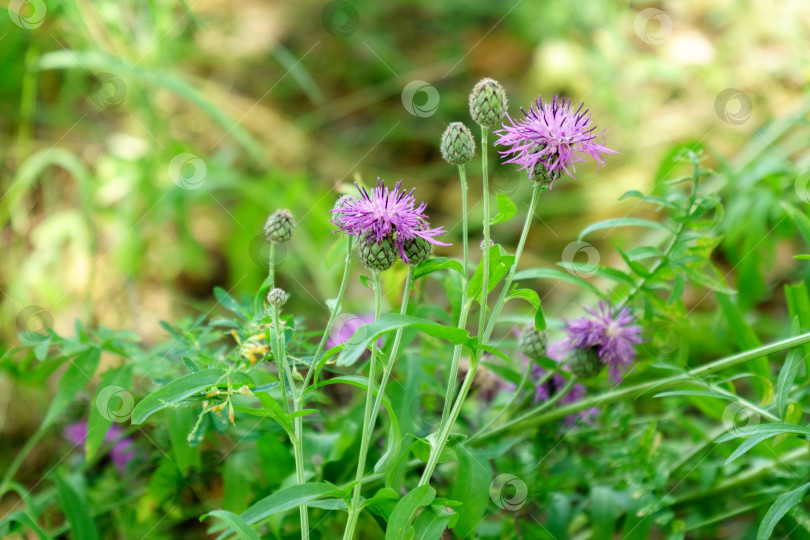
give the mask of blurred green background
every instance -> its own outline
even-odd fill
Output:
[[[721,166],[740,170],[773,143],[761,131],[770,119],[806,116],[810,4],[803,0],[768,2],[690,0],[671,2],[417,0],[408,2],[132,1],[91,0],[15,2],[0,14],[0,145],[1,175],[0,341],[5,350],[17,343],[17,333],[52,325],[59,333],[71,333],[75,320],[138,332],[150,344],[165,335],[158,321],[212,312],[215,285],[235,293],[254,291],[266,274],[263,222],[275,208],[291,208],[299,224],[277,279],[291,294],[292,310],[320,320],[340,278],[330,251],[335,242],[328,214],[336,196],[355,181],[404,180],[427,205],[433,223],[447,227],[453,246],[437,250],[448,257],[460,253],[460,202],[456,169],[441,161],[437,141],[448,122],[460,120],[470,125],[466,95],[477,80],[490,75],[506,87],[513,116],[539,95],[560,94],[586,103],[610,147],[620,150],[599,173],[591,162],[577,169],[578,181],[562,180],[541,200],[541,222],[532,230],[523,265],[551,266],[559,262],[563,248],[592,220],[637,213],[635,200],[617,200],[627,189],[652,190],[661,162],[678,143],[701,143]],[[14,449],[37,424],[45,394],[0,380],[0,432]],[[527,207],[530,187],[523,175],[496,164],[491,183]],[[477,237],[480,220],[480,164],[470,164],[471,234]],[[789,163],[806,148],[806,134],[768,151],[771,161]],[[495,240],[513,246],[522,223],[516,219],[495,230]],[[369,297],[354,280],[347,310],[369,310]],[[572,292],[563,285],[541,292],[549,306],[569,298]],[[624,229],[601,241],[607,247],[638,232]],[[613,262],[612,250],[600,249],[605,264]],[[734,195],[734,180],[723,188]]]

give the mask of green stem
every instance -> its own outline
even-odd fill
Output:
[[[292,413],[297,412],[301,396],[296,397],[291,369],[286,356],[286,344],[281,330],[279,306],[273,305],[273,315],[275,332],[276,350],[278,355],[277,362],[283,371],[286,382],[282,381],[282,390],[284,397],[284,404],[285,412],[289,413],[289,405],[287,401],[286,385],[290,384],[290,396],[292,400]],[[295,422],[295,439],[293,443],[297,483],[300,485],[304,483],[303,429],[303,424]],[[308,540],[309,536],[308,511],[306,504],[301,504],[299,509],[302,539]]]
[[[364,412],[363,427],[360,450],[356,475],[356,481],[349,510],[347,523],[343,538],[347,540],[351,540],[354,536],[360,510],[359,505],[366,459],[372,431],[369,425],[374,399],[374,384],[375,378],[374,374],[378,351],[377,340],[372,340],[367,387],[367,392]],[[372,270],[375,301],[375,321],[381,317],[381,306],[382,302],[380,272],[376,270]]]
[[[272,306],[274,335],[275,351],[277,356],[276,363],[279,373],[279,377],[281,381],[281,387],[283,399],[282,403],[285,413],[289,413],[289,400],[287,390],[287,385],[291,386],[289,387],[294,399],[293,384],[291,374],[282,345],[283,338],[279,318],[279,310],[278,306]]]
[[[459,395],[454,404],[447,421],[441,424],[437,443],[431,450],[428,461],[418,485],[420,486],[428,484],[449,437],[449,433],[459,414],[461,407],[474,378],[474,373],[477,366],[478,356],[476,355],[475,361],[471,363],[468,373],[463,382]],[[473,376],[469,376],[472,372]]]
[[[535,184],[529,208],[519,242],[516,250],[515,259],[494,309],[488,325],[484,325],[486,318],[486,298],[488,290],[488,249],[484,250],[484,266],[482,275],[486,277],[482,286],[482,297],[481,316],[479,320],[479,338],[483,343],[487,342],[494,328],[495,323],[506,300],[523,250],[525,245],[541,190],[541,185]],[[448,416],[443,416],[437,443],[432,449],[427,466],[420,481],[420,485],[426,484],[429,480],[445,446],[451,430],[460,412],[461,408],[474,379],[481,357],[480,351],[471,362],[460,392]],[[488,193],[486,167],[486,129],[482,127],[482,161],[484,168],[484,201],[485,211],[484,226],[485,246],[489,245]],[[448,392],[448,400],[453,398],[449,387]],[[449,408],[446,401],[445,412]],[[455,385],[452,389],[454,394]]]
[[[542,188],[540,183],[535,182],[529,207],[519,241],[515,254],[515,259],[505,280],[502,290],[496,303],[489,321],[483,336],[484,343],[488,342],[501,311],[510,292],[511,287],[528,235]]]
[[[503,433],[519,426],[523,429],[534,426],[546,424],[572,414],[594,407],[608,404],[628,398],[634,398],[657,388],[706,376],[738,365],[755,359],[810,342],[810,333],[807,333],[726,357],[688,371],[682,374],[660,378],[630,386],[615,389],[605,394],[591,397],[574,403],[568,404],[545,413],[538,407],[492,430],[486,434],[486,438]]]
[[[446,396],[440,425],[443,425],[450,413],[458,384],[458,375],[462,346],[457,344],[454,348]],[[466,300],[462,307],[459,319],[458,328],[462,329],[466,329],[467,318],[474,299],[471,298]]]
[[[482,175],[483,231],[484,238],[483,243],[482,282],[478,334],[480,337],[484,334],[487,312],[487,298],[489,291],[489,269],[490,235],[489,212],[489,194],[487,156],[488,152],[487,138],[488,134],[488,128],[481,125],[482,157]]]
[[[275,274],[274,270],[275,262],[275,248],[276,246],[274,242],[271,242],[270,244],[268,266],[268,276],[269,290],[275,288]]]
[[[336,300],[333,306],[323,334],[314,354],[311,366],[305,378],[302,390],[302,395],[307,389],[310,378],[312,378],[313,385],[317,385],[320,369],[319,362],[338,312],[339,313],[343,298],[345,294],[350,273],[352,251],[353,237],[349,235],[346,235],[347,248],[345,257],[343,275]]]
[[[467,199],[467,192],[466,169],[464,164],[458,165],[460,183],[461,185],[462,209],[463,250],[463,286],[466,290],[466,285],[469,278],[468,237]]]

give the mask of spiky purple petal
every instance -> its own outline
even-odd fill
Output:
[[[404,242],[419,237],[433,244],[440,245],[451,245],[437,241],[434,237],[446,232],[442,227],[430,228],[425,212],[426,202],[416,207],[413,188],[409,193],[400,189],[402,181],[398,181],[393,190],[387,188],[382,180],[378,179],[377,186],[368,190],[357,185],[359,196],[346,198],[340,209],[333,209],[332,212],[338,215],[332,220],[344,233],[359,237],[367,233],[376,243],[387,237],[392,236],[404,262],[409,262],[404,250]]]
[[[569,335],[568,341],[569,347],[585,349],[596,347],[601,361],[608,366],[610,378],[617,384],[621,381],[622,375],[634,361],[636,356],[636,345],[642,342],[640,335],[643,329],[636,323],[636,319],[628,308],[614,309],[609,304],[601,302],[596,310],[587,310],[590,316],[580,318],[566,323]]]
[[[544,103],[540,97],[533,103],[528,112],[521,108],[524,118],[516,121],[506,114],[511,125],[503,124],[503,129],[494,132],[501,137],[495,143],[508,148],[499,152],[505,159],[504,163],[514,163],[519,165],[519,170],[526,170],[531,178],[538,167],[544,168],[551,180],[551,185],[563,171],[574,179],[575,163],[584,160],[586,155],[591,157],[597,162],[597,166],[605,164],[604,155],[619,153],[597,142],[596,138],[602,136],[604,132],[595,133],[596,126],[591,124],[591,117],[588,110],[582,111],[584,104],[574,111],[570,99],[560,99],[555,95],[551,103]]]

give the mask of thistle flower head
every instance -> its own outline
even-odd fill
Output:
[[[270,305],[279,307],[284,305],[287,301],[288,297],[287,293],[283,290],[279,288],[274,288],[268,292],[267,300]]]
[[[440,146],[441,153],[444,160],[451,164],[457,165],[461,165],[465,164],[471,160],[475,153],[475,142],[471,132],[462,122],[454,122],[449,124],[442,136]]]
[[[401,181],[397,182],[393,190],[385,187],[384,182],[378,179],[377,187],[368,190],[358,186],[359,196],[345,199],[340,209],[332,209],[336,217],[332,220],[343,232],[357,237],[364,242],[371,244],[391,243],[398,251],[404,262],[408,263],[409,259],[405,249],[405,243],[418,237],[434,245],[448,245],[433,238],[444,233],[444,228],[431,228],[424,212],[426,206],[424,202],[416,206],[413,191],[400,190]]]
[[[544,331],[539,331],[535,329],[534,325],[527,325],[520,333],[518,339],[518,346],[521,353],[530,358],[535,359],[544,357],[546,354],[546,336]]]
[[[514,163],[519,165],[518,170],[526,170],[532,180],[547,183],[549,188],[563,172],[574,178],[574,163],[585,160],[585,156],[591,156],[600,166],[605,164],[604,156],[618,153],[597,142],[596,138],[605,132],[595,133],[596,126],[591,124],[591,118],[588,110],[582,111],[583,104],[576,110],[571,106],[571,101],[554,96],[552,103],[543,103],[542,98],[538,98],[528,111],[521,109],[524,117],[516,122],[507,114],[511,125],[504,124],[502,129],[495,132],[499,137],[496,144],[507,148],[499,153],[505,158],[504,163]]]
[[[471,117],[478,125],[486,127],[494,127],[501,123],[506,113],[508,105],[506,94],[504,88],[496,81],[490,78],[485,78],[478,82],[473,89],[469,97],[469,105]]]
[[[594,350],[602,364],[608,366],[610,378],[616,383],[620,382],[623,374],[632,363],[636,356],[635,345],[643,342],[640,336],[642,329],[628,308],[615,309],[603,302],[594,310],[588,310],[589,316],[580,318],[566,323],[569,335],[568,344],[571,350],[575,349]]]
[[[279,209],[267,219],[264,230],[267,237],[272,243],[284,243],[291,239],[295,226],[295,221],[292,213],[286,209]]]

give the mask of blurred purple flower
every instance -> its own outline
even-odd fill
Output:
[[[400,189],[402,181],[397,182],[393,190],[386,188],[383,181],[378,179],[377,187],[368,190],[357,185],[359,197],[345,197],[340,207],[332,210],[337,216],[331,221],[347,234],[359,237],[367,235],[377,243],[390,236],[398,248],[403,261],[407,263],[408,259],[404,249],[405,242],[418,237],[437,245],[450,245],[438,241],[433,238],[445,232],[443,228],[430,228],[427,217],[424,212],[426,206],[424,202],[415,208],[414,190],[407,192]]]
[[[105,435],[105,443],[109,444],[113,444],[109,454],[114,464],[122,475],[125,471],[127,466],[134,458],[136,454],[133,438],[125,437],[121,438],[124,433],[120,426],[114,424],[110,426]],[[88,425],[86,421],[81,421],[69,425],[65,428],[63,436],[75,445],[84,445],[88,434]]]
[[[635,345],[642,342],[640,335],[642,331],[641,326],[635,324],[636,320],[628,308],[615,309],[605,302],[601,302],[596,310],[586,310],[591,317],[583,317],[566,323],[569,334],[568,341],[568,347],[582,349],[597,348],[599,357],[603,364],[607,365],[610,377],[616,385],[621,381],[622,375],[632,363],[636,356]]]
[[[586,160],[584,155],[589,155],[597,162],[597,166],[606,164],[602,154],[614,154],[618,152],[596,142],[596,138],[604,133],[595,134],[596,125],[591,126],[591,118],[587,109],[582,113],[583,104],[575,111],[571,105],[571,101],[554,96],[551,103],[543,103],[540,97],[531,106],[528,112],[521,108],[525,117],[517,122],[507,115],[511,125],[504,124],[502,129],[495,132],[501,137],[496,141],[497,145],[509,147],[499,153],[504,157],[510,157],[503,162],[519,164],[519,170],[527,170],[530,177],[534,176],[536,167],[542,167],[550,179],[549,188],[563,171],[574,179],[575,162]]]
[[[352,338],[360,327],[366,324],[374,323],[375,319],[373,315],[368,314],[364,315],[347,315],[345,316],[339,315],[332,328],[326,342],[327,349],[346,343]],[[378,346],[382,347],[382,338],[378,338]]]

